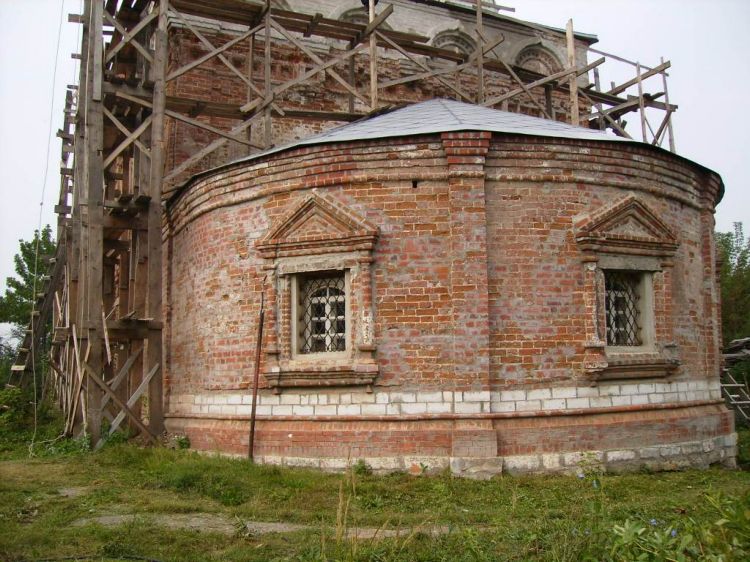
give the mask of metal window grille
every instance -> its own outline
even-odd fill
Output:
[[[605,271],[605,293],[606,333],[607,345],[620,346],[638,346],[642,344],[641,335],[639,300],[640,300],[639,289],[642,275],[638,273],[618,271]]]
[[[300,353],[340,352],[346,350],[346,299],[344,274],[322,277],[308,277],[303,280],[300,287]]]

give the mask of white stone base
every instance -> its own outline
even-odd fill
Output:
[[[285,466],[314,468],[329,471],[342,471],[363,460],[375,473],[406,472],[413,474],[433,474],[448,469],[456,476],[477,479],[487,479],[504,472],[511,474],[550,473],[581,474],[592,470],[612,473],[627,472],[643,469],[658,471],[694,468],[706,468],[710,465],[720,463],[729,468],[736,467],[736,453],[737,435],[734,433],[726,436],[703,440],[651,446],[636,449],[551,453],[502,457],[447,457],[425,456],[342,458],[321,458],[266,456],[258,456],[255,460],[259,463]]]

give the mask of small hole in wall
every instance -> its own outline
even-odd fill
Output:
[[[417,188],[419,183],[419,181],[415,179],[413,179],[412,182],[412,188]]]

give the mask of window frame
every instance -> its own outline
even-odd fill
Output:
[[[604,331],[603,338],[607,350],[616,353],[622,353],[652,350],[654,346],[655,336],[655,321],[653,278],[653,271],[638,269],[624,269],[602,268],[603,275],[604,323]],[[606,299],[607,295],[607,276],[608,272],[629,274],[638,277],[636,291],[638,295],[637,307],[639,316],[638,333],[639,344],[626,345],[610,344],[608,334],[610,324],[607,315]]]
[[[352,346],[352,321],[351,314],[352,302],[351,279],[350,269],[343,269],[339,270],[331,270],[313,271],[295,274],[291,276],[291,297],[290,301],[291,309],[291,319],[290,323],[291,333],[291,360],[314,361],[318,359],[343,359],[351,356]],[[301,351],[302,344],[301,339],[301,327],[302,321],[300,307],[302,282],[310,278],[323,277],[338,273],[344,276],[344,292],[345,312],[344,316],[345,326],[345,350],[339,351],[305,352]]]
[[[267,281],[264,285],[269,311],[263,374],[269,386],[279,392],[285,388],[359,386],[371,387],[379,373],[375,355],[377,347],[374,331],[373,268],[375,245],[378,239],[379,229],[335,197],[315,189],[297,198],[254,245],[264,262],[262,266]],[[323,274],[327,272],[344,272],[346,306],[346,350],[338,352],[299,353],[298,297],[300,280],[307,276]]]
[[[639,196],[631,193],[611,204],[581,215],[574,220],[576,243],[580,252],[583,269],[583,303],[586,309],[583,370],[594,381],[664,378],[677,372],[680,364],[680,350],[675,340],[672,304],[674,276],[674,257],[680,244],[674,233]],[[608,345],[607,336],[606,297],[605,274],[607,270],[628,271],[641,275],[641,345]]]

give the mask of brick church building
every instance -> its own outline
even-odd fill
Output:
[[[188,435],[194,448],[246,456],[260,306],[265,305],[254,457],[261,462],[337,469],[361,458],[376,470],[449,470],[460,475],[482,477],[502,472],[574,471],[587,453],[612,470],[733,464],[735,455],[733,420],[720,398],[720,319],[713,212],[723,193],[722,179],[710,169],[656,146],[534,115],[533,107],[513,106],[495,109],[449,99],[439,84],[432,89],[394,92],[392,101],[414,102],[338,127],[290,118],[275,120],[274,147],[248,153],[240,145],[188,171],[165,205],[165,392],[167,429]],[[508,56],[551,74],[563,59],[564,33],[536,38],[520,23],[499,18],[492,25],[505,30]],[[346,92],[322,84],[288,100],[286,108],[314,104],[333,110],[346,103]],[[433,6],[432,34],[461,49],[461,13]],[[207,73],[174,81],[172,91],[213,88],[222,96],[243,97],[242,89]],[[167,136],[171,158],[178,161],[191,150],[190,130],[176,123]],[[201,54],[176,27],[173,38],[185,58]],[[404,25],[417,26],[420,13],[401,10]],[[564,111],[565,98],[551,97],[548,106]],[[578,35],[583,59],[592,36]],[[419,9],[439,2],[416,2]],[[261,127],[247,138],[261,138]]]

